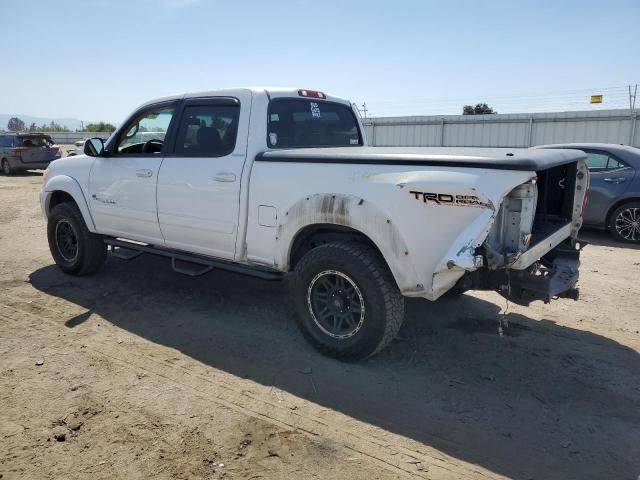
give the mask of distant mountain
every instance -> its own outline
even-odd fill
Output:
[[[65,126],[72,131],[82,128],[83,121],[75,118],[52,118],[36,117],[28,115],[16,114],[4,114],[0,113],[0,130],[6,130],[9,119],[13,117],[17,117],[24,121],[26,127],[28,128],[34,121],[39,127],[43,124],[49,124],[53,121],[58,124]],[[84,126],[93,122],[84,120]]]

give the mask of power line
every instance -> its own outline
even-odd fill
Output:
[[[609,87],[581,89],[517,95],[493,96],[476,96],[440,98],[414,98],[390,100],[386,99],[370,100],[366,102],[374,116],[406,114],[410,113],[421,115],[446,114],[459,114],[463,105],[474,104],[481,102],[490,103],[492,107],[501,113],[528,113],[532,111],[595,110],[628,108],[631,97],[631,91],[628,86]],[[595,94],[602,95],[605,103],[597,104],[590,104],[590,96]]]

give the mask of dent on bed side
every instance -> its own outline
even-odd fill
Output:
[[[367,236],[381,251],[402,292],[408,289],[416,289],[418,284],[416,272],[410,260],[410,252],[392,220],[370,201],[357,196],[327,193],[310,195],[296,202],[286,211],[277,227],[276,240],[281,257],[278,263],[288,269],[289,264],[290,250],[296,235],[306,227],[317,224],[336,225],[351,228]]]

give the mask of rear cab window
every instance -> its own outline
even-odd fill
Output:
[[[337,147],[352,146],[359,146],[363,144],[362,138],[354,112],[350,106],[336,102],[324,101],[319,99],[275,98],[270,103],[268,113],[267,145],[271,148]]]

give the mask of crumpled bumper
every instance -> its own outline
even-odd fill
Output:
[[[507,270],[507,284],[497,291],[506,298],[515,303],[526,306],[537,299],[548,303],[554,298],[570,298],[577,301],[579,297],[579,290],[576,286],[579,277],[580,255],[580,250],[557,249],[551,252],[554,258],[543,260],[540,264],[536,264],[532,269],[517,271]]]
[[[458,287],[464,290],[471,289],[494,290],[510,301],[520,305],[527,306],[533,301],[540,300],[547,303],[556,298],[570,298],[577,301],[579,297],[579,290],[576,286],[579,276],[580,252],[587,242],[574,242],[568,241],[557,246],[528,268],[523,270],[505,269],[491,270],[487,268],[483,268],[462,279]]]

